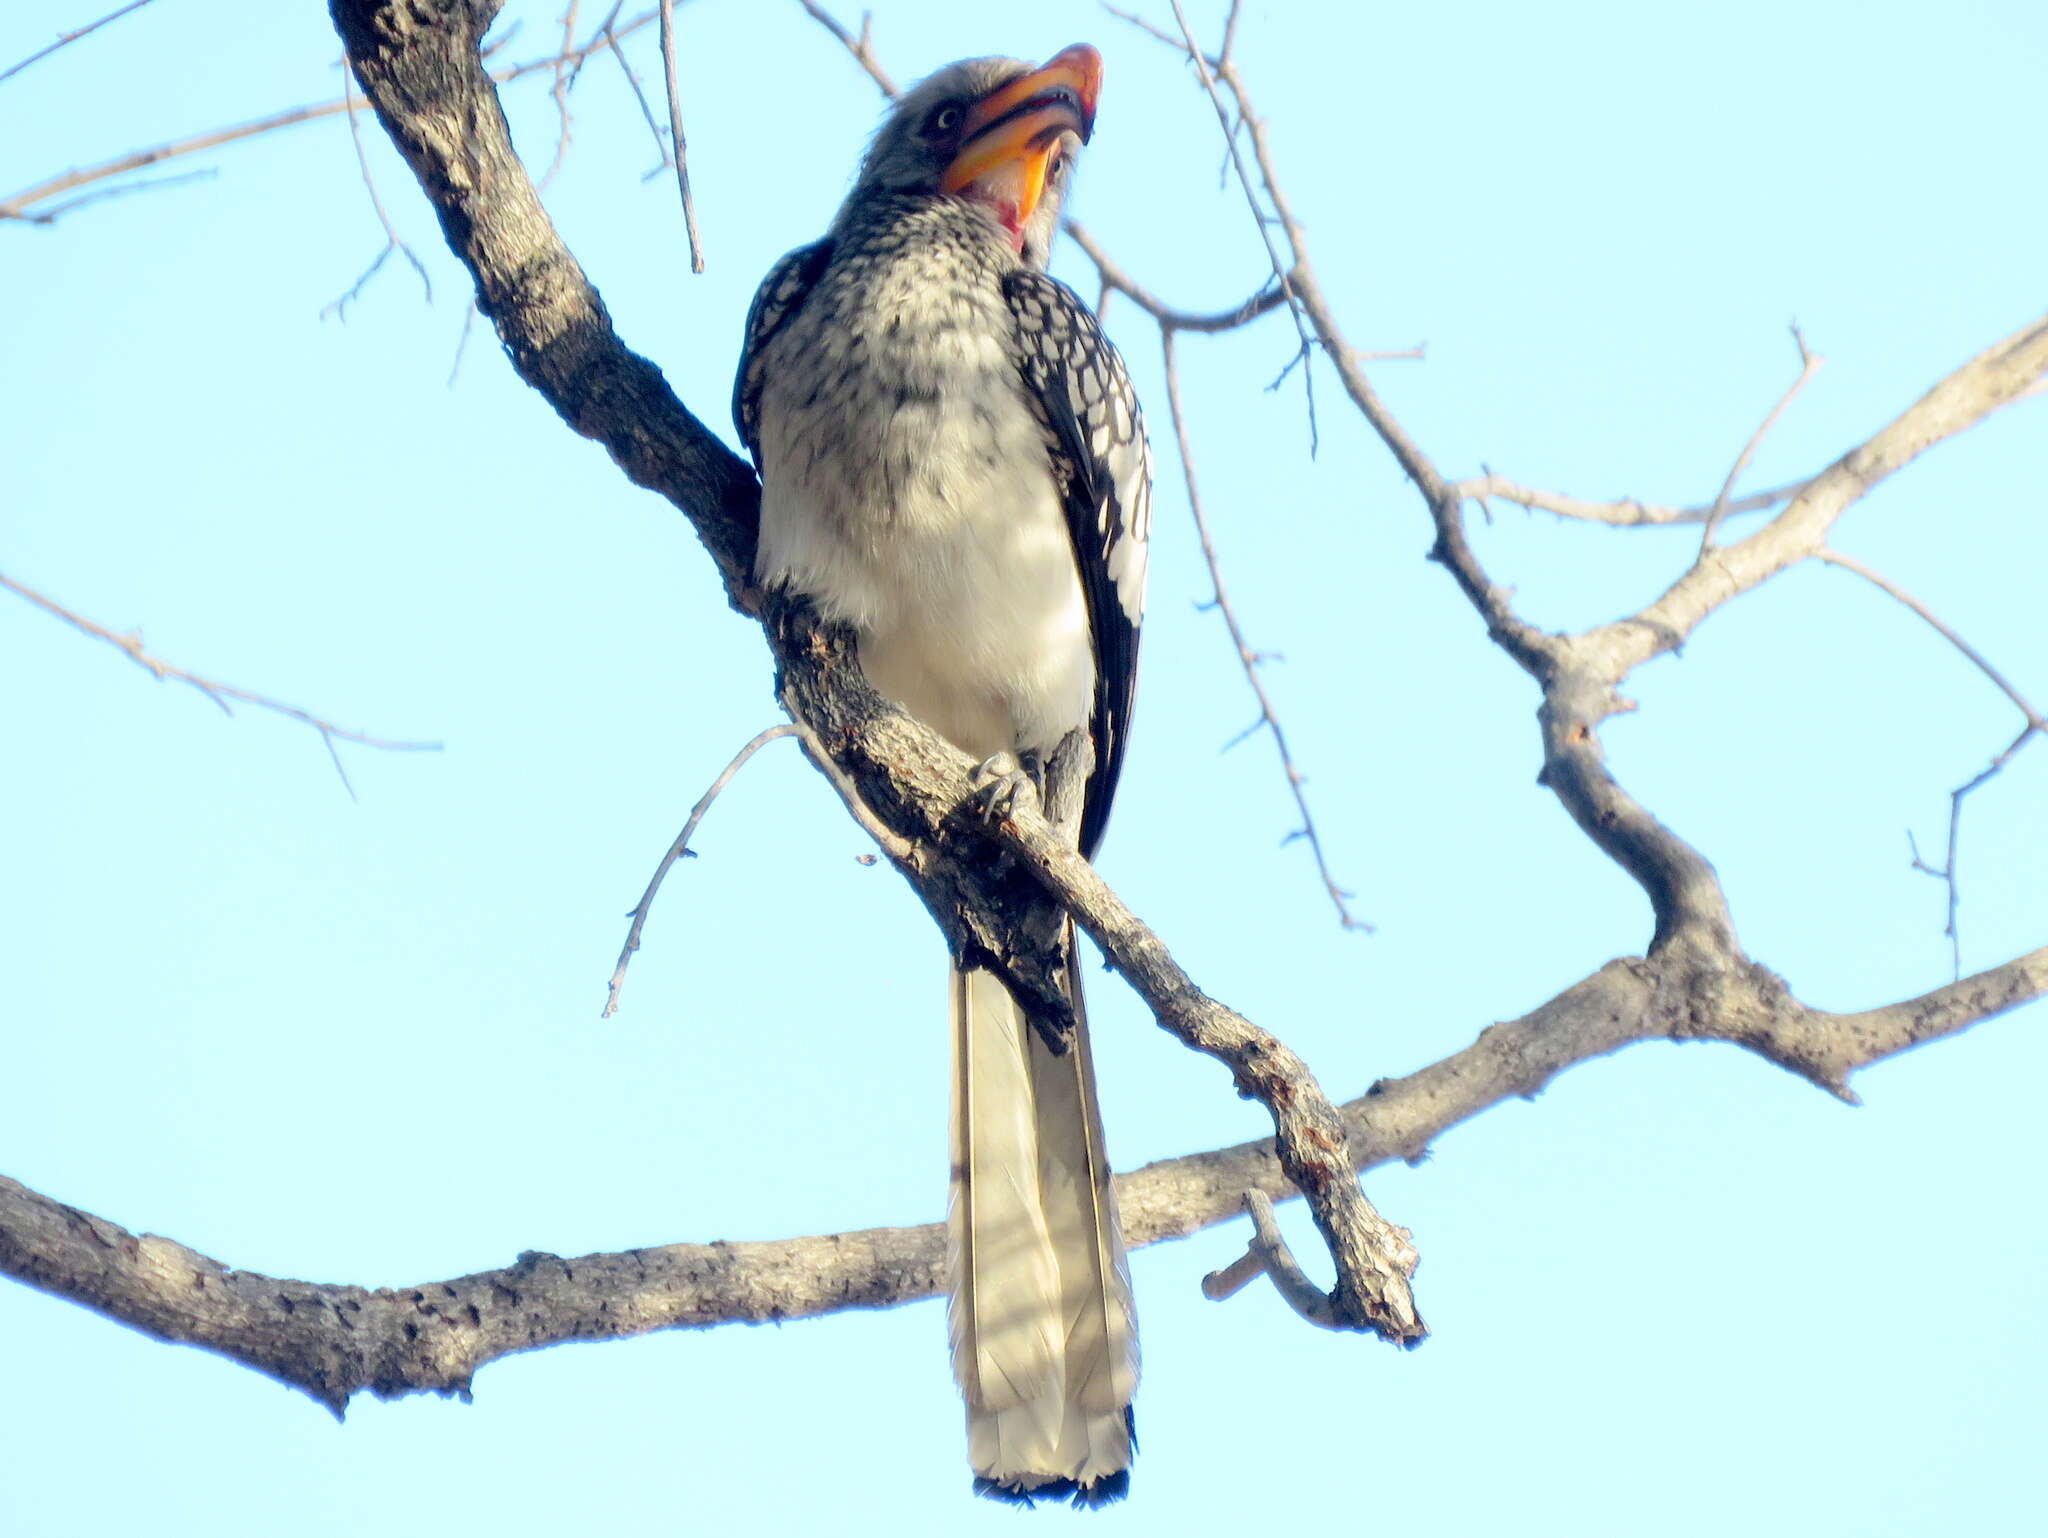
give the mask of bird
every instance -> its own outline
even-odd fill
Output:
[[[762,480],[756,582],[806,597],[826,621],[851,626],[862,671],[874,688],[978,761],[992,788],[1032,786],[1056,830],[1090,860],[1099,849],[1125,754],[1134,696],[1150,522],[1151,465],[1142,414],[1124,361],[1085,302],[1045,270],[1077,158],[1093,132],[1103,67],[1098,50],[1080,43],[1039,65],[1001,57],[957,61],[904,92],[881,122],[825,235],[773,265],[751,305],[735,388],[734,419]],[[953,1056],[948,1234],[949,1328],[976,1492],[1028,1505],[1045,1498],[1098,1507],[1128,1493],[1139,1355],[1132,1288],[1107,1156],[1070,919],[1060,944],[1071,1021],[1034,1017],[990,970],[955,955],[948,975]]]

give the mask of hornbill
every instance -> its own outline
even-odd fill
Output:
[[[868,681],[1018,791],[1028,774],[1060,832],[1091,859],[1099,845],[1121,766],[1132,707],[1149,527],[1150,467],[1142,419],[1123,361],[1080,298],[1044,272],[1075,161],[1092,130],[1103,65],[1095,49],[1077,44],[1040,67],[998,57],[951,64],[904,94],[885,118],[824,238],[787,254],[764,279],[749,313],[733,411],[763,481],[757,580],[808,596],[824,619],[850,625]],[[954,1054],[949,1263],[953,1365],[964,1399],[976,1490],[999,1498],[1099,1504],[1126,1493],[1138,1359],[1132,1292],[1107,1162],[1070,922],[1063,967],[1074,1023],[1034,1020],[992,973],[956,956],[949,983]]]

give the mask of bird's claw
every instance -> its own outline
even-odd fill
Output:
[[[978,785],[971,798],[981,816],[990,824],[1013,818],[1020,805],[1035,811],[1042,810],[1045,773],[1043,761],[1034,753],[1014,754],[1005,752],[993,755],[977,766],[975,775]]]

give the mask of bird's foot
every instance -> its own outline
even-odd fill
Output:
[[[977,788],[972,795],[973,802],[984,819],[991,824],[1013,817],[1020,806],[1042,812],[1045,783],[1045,766],[1038,754],[1028,752],[1017,754],[1002,752],[985,759],[975,770]]]

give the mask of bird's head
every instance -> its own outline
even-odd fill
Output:
[[[854,188],[854,197],[884,193],[956,196],[984,207],[1024,258],[1042,267],[1050,250],[1062,200],[1078,153],[1091,136],[1102,73],[1102,57],[1093,47],[1077,43],[1039,67],[1006,58],[973,59],[949,65],[910,89],[899,99],[871,143]]]

